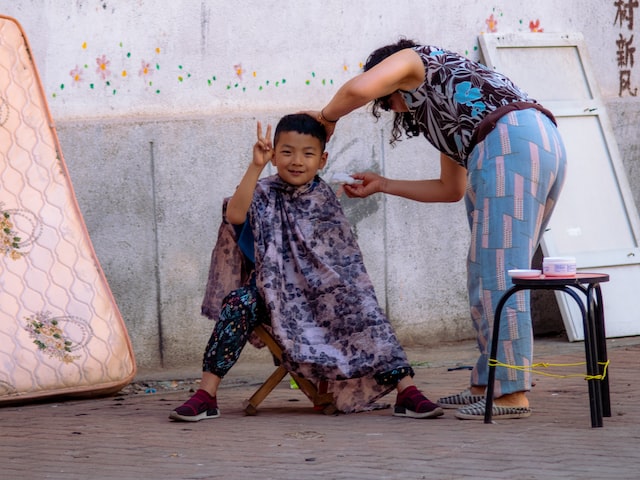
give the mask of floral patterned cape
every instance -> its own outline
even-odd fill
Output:
[[[375,401],[390,391],[391,387],[378,385],[372,375],[409,365],[407,358],[376,298],[373,286],[364,266],[362,255],[350,225],[333,190],[319,177],[304,186],[294,187],[285,183],[276,175],[258,181],[249,216],[255,239],[257,285],[270,314],[272,332],[284,351],[285,367],[312,381],[329,380],[336,407],[344,413],[379,408]],[[208,283],[202,309],[203,314],[214,319],[218,316],[222,298],[246,280],[247,274],[232,226],[223,221],[213,253]]]

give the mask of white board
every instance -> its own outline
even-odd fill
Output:
[[[523,33],[506,34],[483,34],[479,38],[485,64],[509,77],[532,97],[554,113],[567,150],[568,170],[565,186],[541,244],[544,256],[576,256],[578,271],[608,273],[611,281],[602,285],[607,337],[640,335],[640,309],[636,308],[634,302],[640,283],[640,220],[606,112],[598,91],[581,34]],[[584,339],[582,318],[575,302],[564,293],[555,292],[570,342]]]

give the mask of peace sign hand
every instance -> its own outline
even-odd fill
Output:
[[[254,145],[253,150],[253,164],[259,167],[263,167],[273,159],[273,147],[271,139],[271,130],[272,128],[270,124],[267,125],[266,135],[263,137],[261,122],[257,121],[257,141]]]

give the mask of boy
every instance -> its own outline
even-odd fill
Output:
[[[213,254],[209,280],[203,304],[203,314],[218,320],[205,351],[200,389],[184,404],[170,413],[171,420],[192,421],[219,417],[216,394],[222,378],[236,362],[254,327],[260,323],[266,324],[282,348],[285,367],[314,382],[328,380],[336,408],[345,413],[372,409],[374,401],[395,387],[399,390],[393,415],[415,418],[433,418],[443,414],[443,410],[423,396],[412,381],[413,372],[388,320],[380,308],[354,236],[334,192],[317,174],[327,162],[325,128],[316,120],[304,113],[284,116],[277,125],[272,146],[270,125],[263,137],[261,123],[257,124],[257,141],[253,148],[253,158],[233,196],[227,201],[223,222]],[[277,175],[259,179],[269,161],[277,168]]]

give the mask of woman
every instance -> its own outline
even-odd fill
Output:
[[[483,419],[494,308],[507,288],[507,270],[515,268],[528,268],[562,187],[566,168],[565,149],[552,115],[503,75],[455,53],[402,38],[398,43],[376,49],[366,62],[363,73],[346,82],[320,112],[313,112],[331,136],[340,118],[372,101],[374,117],[379,118],[381,109],[395,112],[391,143],[400,141],[403,131],[408,138],[422,134],[441,154],[439,179],[403,180],[390,179],[371,172],[353,174],[361,182],[343,187],[349,197],[365,197],[378,192],[394,195],[422,202],[453,202],[465,198],[472,239],[467,261],[469,301],[472,321],[476,330],[480,355],[471,375],[470,387],[463,392],[439,399],[441,407],[457,408],[456,417],[463,419]],[[507,304],[503,321],[509,322],[509,328],[502,328],[498,357],[502,363],[527,367],[531,365],[533,341],[528,291],[522,291]],[[527,418],[531,412],[526,394],[531,388],[530,373],[521,369],[501,368],[496,371],[495,397],[493,418]]]

